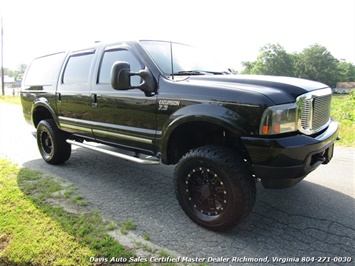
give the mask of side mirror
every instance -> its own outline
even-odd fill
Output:
[[[130,69],[130,65],[128,62],[118,61],[113,64],[111,71],[111,85],[113,89],[118,90],[126,90],[138,88],[147,93],[151,93],[155,91],[155,82],[154,78],[146,66],[145,69],[141,70],[137,73],[131,72]],[[131,76],[140,76],[143,82],[137,86],[131,86]]]
[[[131,88],[130,81],[130,67],[129,63],[119,61],[114,63],[111,69],[111,85],[113,89],[118,90],[127,90]]]
[[[146,69],[138,71],[137,75],[141,77],[143,81],[139,86],[139,88],[143,91],[147,93],[152,93],[154,92],[156,87],[155,85],[155,81],[153,76],[147,67],[144,68]]]

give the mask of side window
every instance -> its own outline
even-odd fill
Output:
[[[106,51],[103,56],[101,63],[98,81],[99,84],[109,84],[110,82],[110,77],[112,65],[117,61],[124,61],[129,63],[131,68],[132,73],[133,72],[139,72],[141,69],[141,65],[139,62],[131,52],[126,50],[114,50],[110,51]],[[141,83],[141,79],[137,76],[133,76],[132,78],[131,76],[131,85],[133,86],[137,86]]]
[[[49,86],[56,82],[56,77],[58,77],[58,73],[65,56],[64,52],[60,53],[54,54],[35,59],[31,64],[27,72],[24,83],[27,86]]]
[[[66,66],[62,80],[62,83],[68,85],[73,84],[88,83],[89,79],[90,68],[94,57],[94,53],[88,53],[90,54],[85,53],[87,54],[73,55],[71,56],[68,61]]]

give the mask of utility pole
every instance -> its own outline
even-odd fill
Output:
[[[1,79],[2,91],[2,95],[5,95],[5,91],[4,74],[4,69],[3,60],[4,56],[3,41],[3,19],[1,16]]]

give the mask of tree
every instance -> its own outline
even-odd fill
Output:
[[[338,80],[339,82],[338,71],[338,60],[331,55],[331,54],[325,47],[318,44],[315,44],[303,50],[303,52],[295,56],[295,73],[298,77],[318,81],[326,84],[331,87],[335,87]]]
[[[292,56],[287,53],[283,47],[279,44],[267,44],[260,49],[260,54],[255,62],[244,62],[242,63],[245,69],[242,73],[255,74],[273,75],[284,76],[294,76],[293,61]]]
[[[303,50],[302,53],[296,53],[288,54],[280,44],[269,44],[262,47],[256,61],[250,62],[251,61],[242,62],[244,69],[240,72],[243,74],[263,74],[274,75],[291,76],[318,81],[326,84],[331,87],[335,87],[337,82],[355,82],[355,65],[344,60],[337,60],[325,47],[318,44],[313,45]]]
[[[25,64],[21,64],[18,66],[18,70],[21,76],[21,78],[22,78],[27,68],[27,65]]]
[[[338,81],[347,82],[354,82],[355,80],[355,65],[352,64],[344,60],[340,60],[337,66],[338,70],[338,77],[339,75]]]
[[[6,70],[5,74],[11,77],[14,77],[16,79],[22,79],[27,67],[27,65],[25,64],[21,64],[19,65],[17,70],[12,70],[6,69]]]
[[[256,63],[257,62],[244,61],[246,62],[242,62],[242,64],[244,68],[241,72],[243,74],[252,74],[252,70]]]

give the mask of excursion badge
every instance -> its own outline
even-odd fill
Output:
[[[180,101],[172,100],[159,100],[159,105],[158,110],[164,111],[168,110],[169,106],[178,106],[180,105]]]

